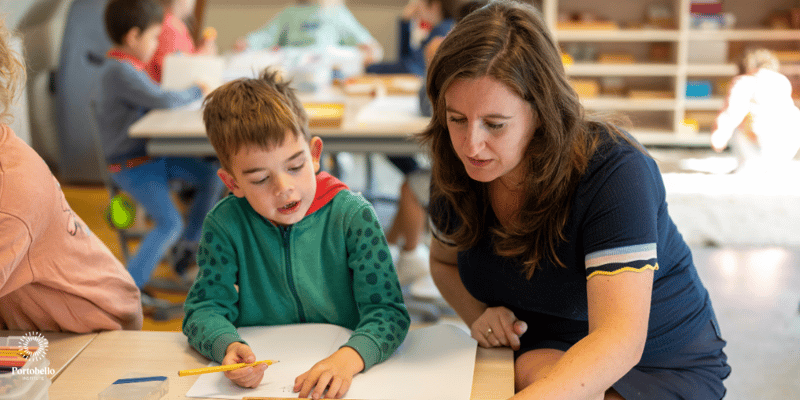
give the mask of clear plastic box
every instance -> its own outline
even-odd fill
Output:
[[[153,374],[132,372],[125,375],[120,379],[111,384],[98,395],[98,400],[158,400],[168,393],[168,378],[164,376],[153,376]]]

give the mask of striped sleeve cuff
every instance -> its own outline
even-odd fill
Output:
[[[647,244],[626,246],[603,250],[591,253],[585,256],[586,277],[587,280],[594,276],[599,275],[609,276],[628,271],[639,272],[646,270],[658,270],[657,255],[657,247],[656,243],[649,243]]]

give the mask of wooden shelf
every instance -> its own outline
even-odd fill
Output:
[[[643,145],[648,146],[690,147],[710,147],[711,142],[709,133],[681,134],[677,134],[672,131],[650,131],[646,130],[638,131],[635,130],[630,133]]]
[[[687,67],[686,74],[690,76],[733,76],[738,75],[739,71],[737,64],[688,64]]]
[[[565,68],[567,76],[592,78],[621,77],[629,87],[642,86],[663,87],[665,82],[672,81],[668,89],[673,98],[659,99],[638,99],[604,96],[580,99],[586,110],[618,112],[630,115],[632,120],[659,127],[649,129],[635,126],[631,133],[645,145],[686,146],[709,146],[709,134],[705,132],[687,135],[683,122],[688,112],[702,111],[717,112],[724,107],[724,93],[714,93],[714,97],[698,99],[685,97],[687,81],[701,78],[724,79],[739,75],[739,68],[735,62],[727,62],[728,53],[723,51],[723,46],[729,46],[733,42],[744,42],[745,47],[751,43],[768,42],[761,45],[785,51],[800,50],[800,30],[776,30],[752,28],[765,19],[771,11],[785,6],[777,0],[770,0],[749,6],[736,8],[742,29],[691,29],[690,9],[692,0],[668,0],[674,15],[673,21],[678,29],[592,29],[558,29],[558,16],[588,9],[600,11],[604,8],[611,14],[610,18],[619,25],[642,23],[641,19],[629,18],[629,15],[639,15],[639,2],[623,2],[620,6],[608,2],[567,0],[542,0],[542,10],[545,21],[559,43],[586,43],[598,49],[634,54],[638,60],[647,60],[649,44],[666,42],[671,51],[671,63],[606,64],[579,62]],[[719,50],[714,56],[720,63],[693,61],[704,48]],[[792,63],[784,63],[781,72],[792,78],[800,75],[800,62]]]
[[[687,110],[720,110],[724,105],[724,98],[720,97],[710,97],[712,98],[701,99],[697,99],[687,98],[686,101],[685,106]]]
[[[679,40],[680,35],[677,30],[622,30],[559,30],[555,32],[556,40],[563,42],[568,41],[595,42],[675,42]]]
[[[777,41],[800,40],[800,30],[780,30],[758,29],[735,29],[731,30],[689,30],[689,41],[696,41],[719,40],[738,41]]]
[[[600,97],[581,99],[581,102],[586,109],[595,110],[616,110],[639,111],[673,111],[675,106],[675,99],[636,99],[617,97],[604,97]]]
[[[647,63],[625,64],[611,64],[589,63],[576,63],[566,67],[566,74],[573,76],[675,76],[679,70],[675,64],[657,64]]]

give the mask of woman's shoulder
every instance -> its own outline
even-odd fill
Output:
[[[606,125],[600,125],[595,128],[599,137],[600,142],[591,158],[583,179],[584,183],[602,177],[608,177],[614,174],[649,173],[657,172],[657,166],[654,160],[643,146],[628,132],[618,127]],[[612,133],[612,129],[617,131]]]

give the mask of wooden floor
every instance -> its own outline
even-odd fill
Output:
[[[750,247],[732,246],[709,248],[695,246],[692,250],[698,272],[710,294],[724,337],[729,343],[725,350],[733,371],[725,383],[728,390],[725,400],[773,399],[800,399],[800,318],[798,307],[800,303],[800,249],[780,247]],[[64,186],[64,191],[69,202],[77,214],[81,216],[95,233],[119,256],[119,247],[115,233],[101,217],[108,200],[105,190],[101,187],[86,187]],[[159,322],[146,318],[144,330],[180,330],[180,318],[165,322]],[[158,296],[177,302],[183,301],[181,297],[163,293]],[[168,276],[171,270],[163,264],[155,274]],[[381,215],[392,210],[376,208]]]

